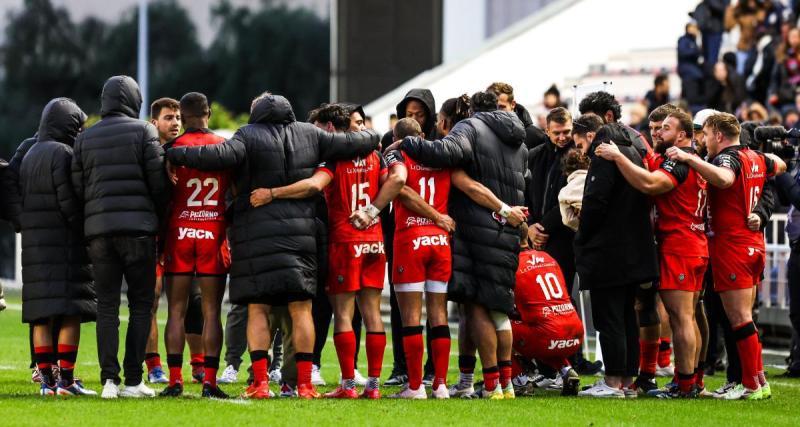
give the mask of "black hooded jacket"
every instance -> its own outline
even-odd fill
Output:
[[[438,113],[433,95],[431,91],[427,89],[414,88],[410,90],[400,102],[396,105],[396,113],[398,118],[402,118],[406,117],[406,107],[409,102],[413,100],[421,102],[425,108],[427,113],[425,126],[422,129],[426,139],[431,140],[438,138],[438,134],[436,126]],[[384,148],[392,144],[394,140],[393,131],[390,131],[384,134],[380,142]]]
[[[21,214],[20,219],[22,238],[22,281],[23,321],[30,322],[55,316],[80,316],[83,321],[95,320],[97,305],[91,268],[84,242],[82,230],[82,208],[73,190],[70,179],[71,175],[72,145],[87,116],[74,102],[65,98],[56,98],[48,103],[42,114],[37,141],[28,151],[21,163],[20,176]]]
[[[101,107],[102,120],[79,135],[75,143],[72,170],[72,182],[77,196],[83,204],[85,223],[85,236],[90,239],[98,236],[119,235],[154,235],[158,232],[160,219],[165,212],[168,196],[168,183],[164,165],[164,157],[157,131],[152,124],[138,119],[141,97],[137,83],[132,78],[125,76],[116,76],[109,79],[103,87]]]
[[[19,222],[22,211],[22,201],[21,188],[19,184],[21,163],[24,157],[36,141],[37,135],[22,141],[3,172],[3,180],[2,191],[4,204],[3,209],[3,218],[9,221],[17,234],[22,230]]]
[[[483,184],[500,199],[511,206],[524,204],[525,178],[527,167],[527,150],[524,145],[525,129],[517,116],[508,112],[494,111],[477,113],[472,117],[456,124],[448,135],[441,140],[429,141],[411,137],[405,139],[400,146],[409,156],[430,167],[447,168],[463,168],[471,178]],[[516,229],[498,222],[491,211],[478,205],[454,187],[450,193],[448,209],[457,225],[453,240],[453,271],[447,295],[453,301],[478,303],[492,310],[509,313],[513,310],[515,277],[518,265],[519,237]]]
[[[587,290],[620,286],[638,285],[658,279],[658,264],[653,230],[650,218],[650,204],[645,195],[629,185],[614,163],[595,156],[594,151],[599,144],[612,140],[619,148],[620,152],[638,166],[644,167],[643,159],[646,154],[646,150],[637,132],[619,123],[605,125],[599,130],[589,152],[591,163],[586,179],[580,222],[575,239],[575,250],[576,268],[580,278],[581,289]]]
[[[280,199],[254,209],[248,199],[253,189],[282,187],[310,177],[320,162],[351,158],[369,153],[377,147],[380,137],[373,131],[338,133],[328,133],[310,124],[296,121],[289,101],[281,96],[269,95],[258,100],[251,113],[249,124],[239,129],[231,139],[223,143],[196,147],[177,147],[168,150],[167,157],[172,164],[205,170],[233,169],[236,196],[233,205],[232,226],[228,236],[232,250],[232,263],[230,273],[230,299],[235,304],[258,303],[276,305],[313,298],[317,289],[317,227],[325,226],[317,219],[317,196],[301,199]]]

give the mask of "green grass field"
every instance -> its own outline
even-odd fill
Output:
[[[645,399],[615,401],[563,398],[555,394],[544,393],[511,401],[484,401],[452,399],[448,401],[397,401],[386,399],[379,401],[301,401],[294,399],[207,401],[199,399],[200,385],[187,385],[186,396],[179,399],[161,399],[104,401],[98,398],[63,399],[38,397],[38,385],[30,383],[27,327],[20,322],[19,297],[12,294],[8,299],[11,307],[0,314],[0,426],[37,425],[161,425],[176,426],[221,425],[236,426],[259,425],[501,425],[763,425],[797,425],[800,421],[800,381],[775,378],[771,381],[774,396],[770,401],[748,402],[725,402],[710,400],[680,401],[664,401]],[[76,375],[83,378],[86,386],[99,392],[100,388],[93,323],[84,326]],[[325,348],[323,374],[330,385],[338,379],[338,368],[332,343]],[[243,383],[222,387],[231,395],[240,393],[246,387]],[[720,374],[707,379],[707,386],[717,388],[723,380]],[[384,375],[388,374],[391,361],[391,349],[387,347]],[[451,381],[458,377],[454,356],[450,372]],[[397,389],[384,388],[384,394],[394,393]],[[587,377],[582,382],[589,383],[594,379]],[[776,375],[779,371],[772,369],[769,374]]]

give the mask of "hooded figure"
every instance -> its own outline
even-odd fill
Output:
[[[72,166],[72,184],[82,208],[84,235],[88,241],[90,257],[94,266],[96,288],[98,297],[97,336],[99,361],[101,366],[101,381],[104,385],[103,397],[111,398],[121,395],[135,397],[153,396],[154,392],[142,383],[142,367],[147,339],[150,331],[156,274],[156,235],[168,201],[168,181],[157,131],[153,124],[137,119],[142,100],[137,82],[128,76],[117,76],[109,78],[103,88],[101,99],[101,120],[78,136],[75,142]],[[124,360],[125,390],[118,389],[120,368],[117,356],[119,349],[119,306],[123,275],[127,286],[129,316]]]
[[[252,207],[249,200],[251,192],[256,189],[281,187],[311,177],[320,162],[351,158],[371,152],[378,145],[378,135],[373,131],[338,133],[328,133],[311,124],[296,121],[291,105],[286,98],[276,95],[263,95],[255,100],[248,124],[239,129],[231,139],[223,143],[196,147],[179,147],[168,150],[168,158],[171,164],[205,170],[233,169],[236,194],[233,204],[232,226],[228,235],[232,251],[232,262],[230,272],[230,299],[233,304],[285,305],[290,302],[308,300],[315,296],[317,288],[317,227],[323,226],[316,218],[317,197],[274,200],[270,203],[256,208]]]
[[[446,137],[436,141],[428,141],[415,137],[405,137],[400,147],[411,157],[429,167],[444,168],[463,168],[470,177],[484,185],[501,200],[511,206],[523,206],[525,199],[525,176],[527,168],[527,149],[524,144],[526,135],[524,125],[514,113],[499,111],[479,112],[455,125]],[[518,264],[519,242],[519,230],[497,220],[493,212],[478,205],[463,193],[452,187],[449,199],[448,210],[457,225],[453,240],[453,270],[448,289],[448,299],[462,303],[475,303],[493,311],[512,313],[514,305],[513,291]]]
[[[427,140],[434,140],[438,138],[436,123],[438,111],[436,109],[435,101],[432,92],[427,89],[414,88],[410,90],[400,102],[396,105],[396,113],[398,118],[402,118],[406,117],[406,109],[409,102],[413,100],[421,103],[425,110],[425,124],[420,126]],[[394,140],[393,131],[389,130],[381,139],[381,143],[384,148],[392,144]]]
[[[80,316],[82,321],[92,321],[96,317],[97,303],[91,267],[84,243],[82,224],[82,209],[70,183],[72,154],[72,146],[87,117],[71,99],[57,98],[48,103],[42,114],[37,141],[28,151],[22,162],[20,171],[21,211],[20,221],[22,237],[22,281],[23,321],[29,323],[57,316]]]

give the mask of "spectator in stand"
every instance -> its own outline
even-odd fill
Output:
[[[784,114],[783,121],[783,126],[788,129],[795,128],[800,120],[800,114],[797,110],[791,109]]]
[[[704,64],[706,68],[706,73],[710,75],[712,71],[711,67],[718,61],[722,40],[723,31],[725,30],[724,23],[725,12],[730,2],[729,0],[703,0],[690,15],[696,22],[702,37],[702,55],[704,59]]]
[[[700,31],[696,22],[692,21],[685,26],[685,34],[679,38],[677,50],[678,56],[678,74],[681,79],[681,87],[682,97],[687,100],[692,111],[699,111],[702,107],[703,101],[702,97],[703,93],[704,72],[700,64],[700,59],[703,54],[697,40]],[[704,43],[707,43],[704,34],[703,39]]]
[[[775,52],[780,41],[779,36],[774,36],[769,32],[763,31],[763,28],[756,33],[757,41],[751,54],[744,65],[746,87],[749,98],[762,103],[766,103],[771,84],[772,74],[776,63]]]
[[[776,54],[776,64],[773,71],[769,93],[769,104],[778,108],[784,111],[792,106],[795,100],[796,90],[800,81],[800,29],[792,27],[789,31],[785,40],[777,47]]]
[[[558,107],[567,107],[566,103],[562,101],[560,96],[560,92],[557,87],[556,84],[552,84],[545,92],[543,96],[543,105],[548,111]]]
[[[648,114],[647,112],[647,108],[644,104],[638,103],[634,103],[631,107],[629,114],[629,126],[641,132],[647,129],[648,123],[647,118]]]
[[[743,81],[736,71],[736,69],[729,64],[724,62],[718,62],[714,67],[713,79],[708,83],[709,96],[707,100],[707,106],[720,111],[734,113],[745,99],[745,90]]]
[[[654,88],[647,92],[645,96],[645,101],[647,104],[647,114],[651,113],[658,106],[666,104],[670,102],[669,95],[670,90],[669,77],[666,73],[658,73],[654,79]]]
[[[739,28],[740,36],[737,45],[737,71],[740,75],[744,74],[744,67],[747,60],[753,53],[757,39],[757,29],[765,18],[765,12],[762,4],[757,0],[740,0],[736,5],[732,5],[727,8],[724,19],[724,26],[726,31],[730,31],[737,27]]]

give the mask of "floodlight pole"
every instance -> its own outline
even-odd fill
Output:
[[[142,99],[142,105],[140,111],[140,119],[146,120],[149,112],[148,85],[148,28],[148,0],[140,0],[138,12],[138,45],[137,78],[141,93]]]

